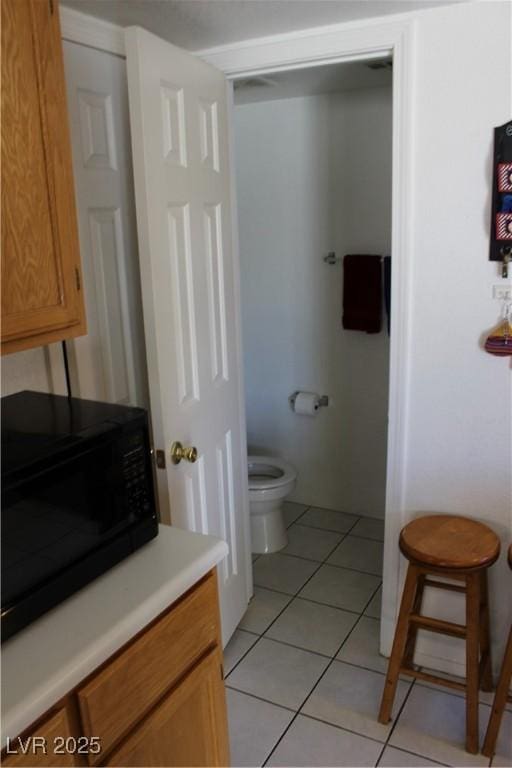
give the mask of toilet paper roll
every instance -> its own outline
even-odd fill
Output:
[[[298,392],[295,398],[294,405],[294,411],[299,414],[312,416],[317,413],[319,406],[319,395],[315,393],[303,392]]]

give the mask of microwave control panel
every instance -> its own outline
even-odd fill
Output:
[[[148,449],[146,445],[145,436],[143,430],[138,430],[129,435],[123,453],[123,473],[126,492],[125,497],[129,512],[136,518],[146,517],[150,515],[152,504],[150,465],[147,454]]]

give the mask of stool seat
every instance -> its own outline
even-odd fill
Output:
[[[500,540],[490,528],[476,520],[454,515],[428,515],[413,520],[402,529],[399,541],[400,550],[409,560],[439,568],[469,570],[489,567],[498,558],[500,550]]]

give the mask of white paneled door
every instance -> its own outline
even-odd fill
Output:
[[[234,260],[230,152],[228,133],[228,91],[224,76],[210,65],[139,28],[128,28],[126,35],[127,67],[144,319],[152,417],[155,447],[165,452],[165,468],[157,472],[160,500],[170,503],[170,510],[162,509],[162,517],[183,528],[216,535],[228,541],[229,555],[219,567],[219,578],[223,639],[226,643],[245,611],[251,589],[245,420],[241,386],[239,297],[238,274]],[[176,441],[197,449],[197,461],[173,464],[170,459],[171,444]]]
[[[138,262],[126,71],[125,62],[119,57],[75,43],[64,41],[63,46],[72,142],[75,186],[79,216],[79,231],[88,325],[88,334],[69,342],[74,395],[86,398],[147,406],[147,384],[140,282]]]

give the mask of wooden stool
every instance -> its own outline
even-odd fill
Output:
[[[495,696],[482,751],[485,756],[492,757],[495,751],[496,742],[505,706],[507,701],[512,701],[512,697],[509,692],[512,676],[512,626],[511,626],[506,647],[504,658]],[[512,569],[512,544],[508,551],[508,563]]]
[[[466,750],[471,753],[478,753],[478,693],[480,682],[484,690],[492,690],[487,579],[487,569],[499,557],[500,541],[493,531],[481,523],[461,516],[443,515],[418,517],[402,529],[399,541],[400,550],[409,562],[379,715],[379,722],[386,724],[390,719],[399,675],[404,674],[466,692]],[[466,683],[448,680],[421,671],[412,667],[418,628],[466,639]],[[425,586],[466,593],[466,624],[462,625],[421,615],[422,598]],[[451,584],[428,578],[432,574],[460,582],[462,584]]]

